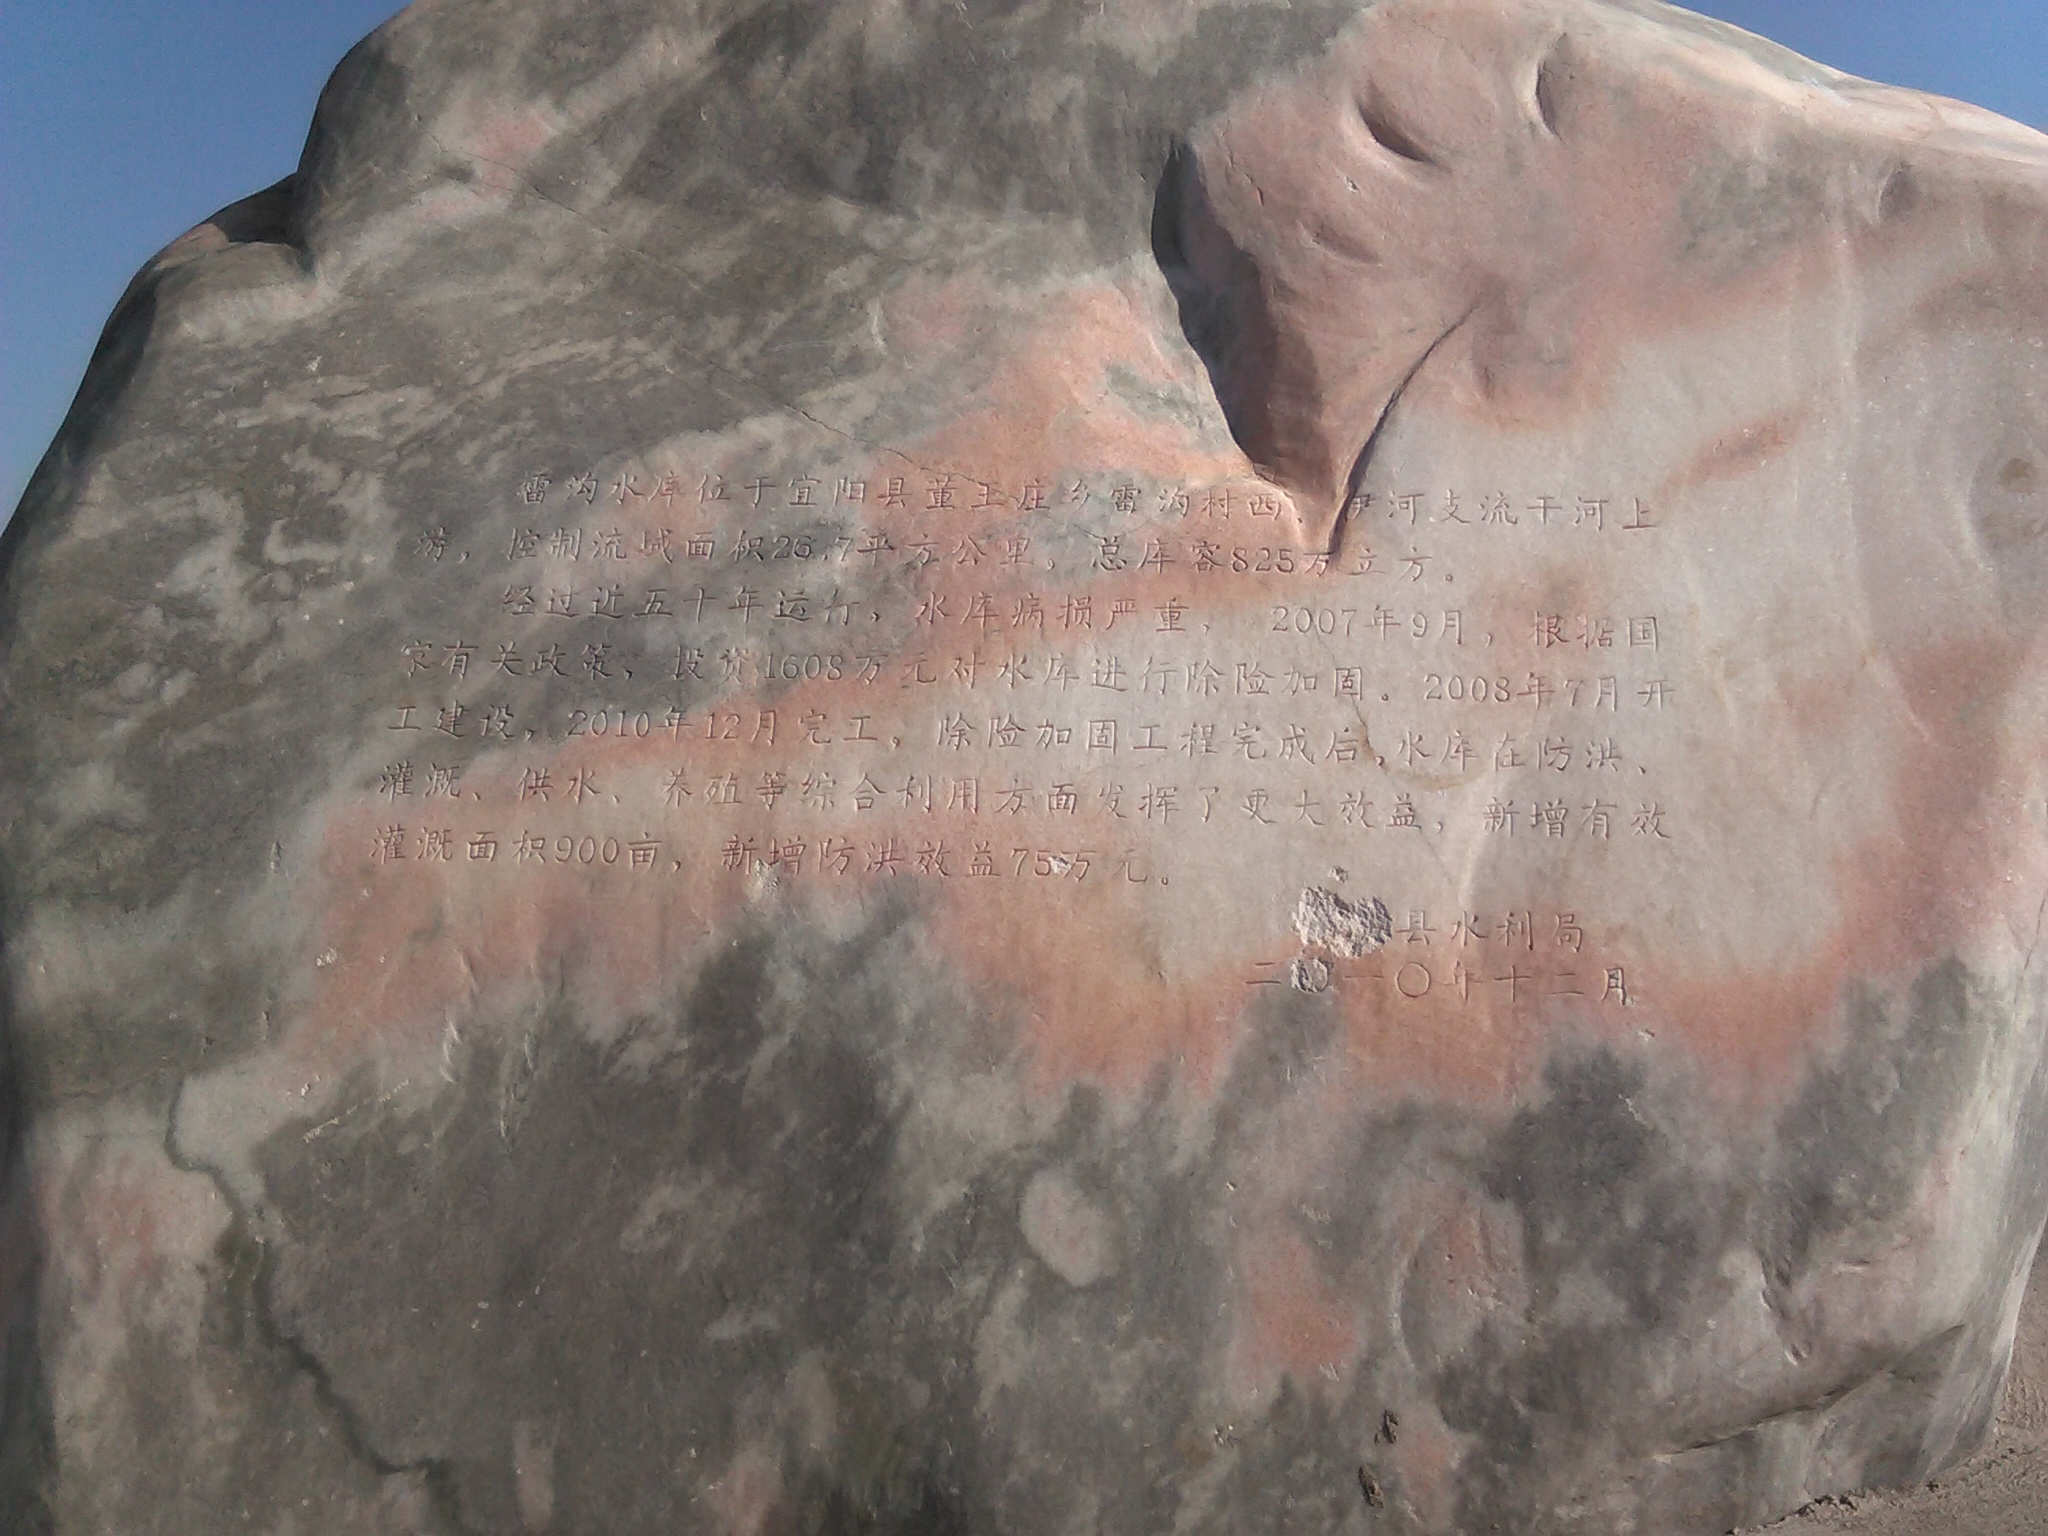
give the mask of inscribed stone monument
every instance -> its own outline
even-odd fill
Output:
[[[716,0],[422,0],[347,57],[324,97],[297,174],[184,236],[136,279],[5,542],[0,884],[12,1090],[3,1489],[27,1530],[207,1532],[1721,1532],[1844,1489],[1922,1479],[1983,1442],[2048,1199],[2040,939],[2047,904],[2048,140],[1975,109],[1845,78],[1737,31],[1643,0],[958,4]]]

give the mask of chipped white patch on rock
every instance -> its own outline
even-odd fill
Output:
[[[1295,911],[1294,924],[1304,946],[1325,949],[1339,956],[1356,957],[1378,952],[1391,936],[1391,916],[1384,903],[1376,897],[1350,902],[1331,891],[1318,887],[1305,888]]]
[[[1104,1277],[1115,1265],[1115,1238],[1108,1217],[1063,1174],[1051,1170],[1039,1172],[1028,1185],[1022,1202],[1021,1229],[1033,1252],[1068,1284],[1081,1289]]]

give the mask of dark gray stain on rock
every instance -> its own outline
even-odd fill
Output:
[[[30,1184],[24,1176],[25,1126],[22,1088],[14,1064],[11,1032],[0,1027],[0,1513],[8,1528],[32,1536],[49,1536],[57,1529],[48,1494],[56,1466],[57,1443],[40,1333],[42,1238],[31,1204]],[[4,1021],[11,1006],[0,997],[0,1023]]]

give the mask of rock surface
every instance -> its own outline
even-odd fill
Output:
[[[1990,1433],[2048,1197],[2040,942],[2047,908],[2048,140],[1972,109],[1843,78],[1740,33],[1649,2],[423,0],[349,55],[324,98],[298,174],[168,248],[121,302],[74,411],[4,538],[0,900],[8,1004],[1,1486],[13,1530],[57,1532],[1723,1532],[1858,1487],[1922,1483]]]
[[[2038,1255],[2023,1309],[2007,1388],[1994,1439],[1977,1455],[1922,1484],[1903,1489],[1868,1490],[1823,1498],[1798,1514],[1764,1528],[1775,1536],[2037,1536],[2048,1528],[2048,1254]]]

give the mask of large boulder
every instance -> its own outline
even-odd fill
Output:
[[[66,1532],[1717,1532],[1843,1489],[1923,1479],[1984,1440],[2048,1199],[2041,948],[2048,905],[2048,139],[1970,108],[1852,80],[1649,0],[1034,0],[423,0],[343,61],[292,180],[202,224],[137,278],[7,536],[0,604],[0,922],[6,961],[4,1490],[15,1530]]]

